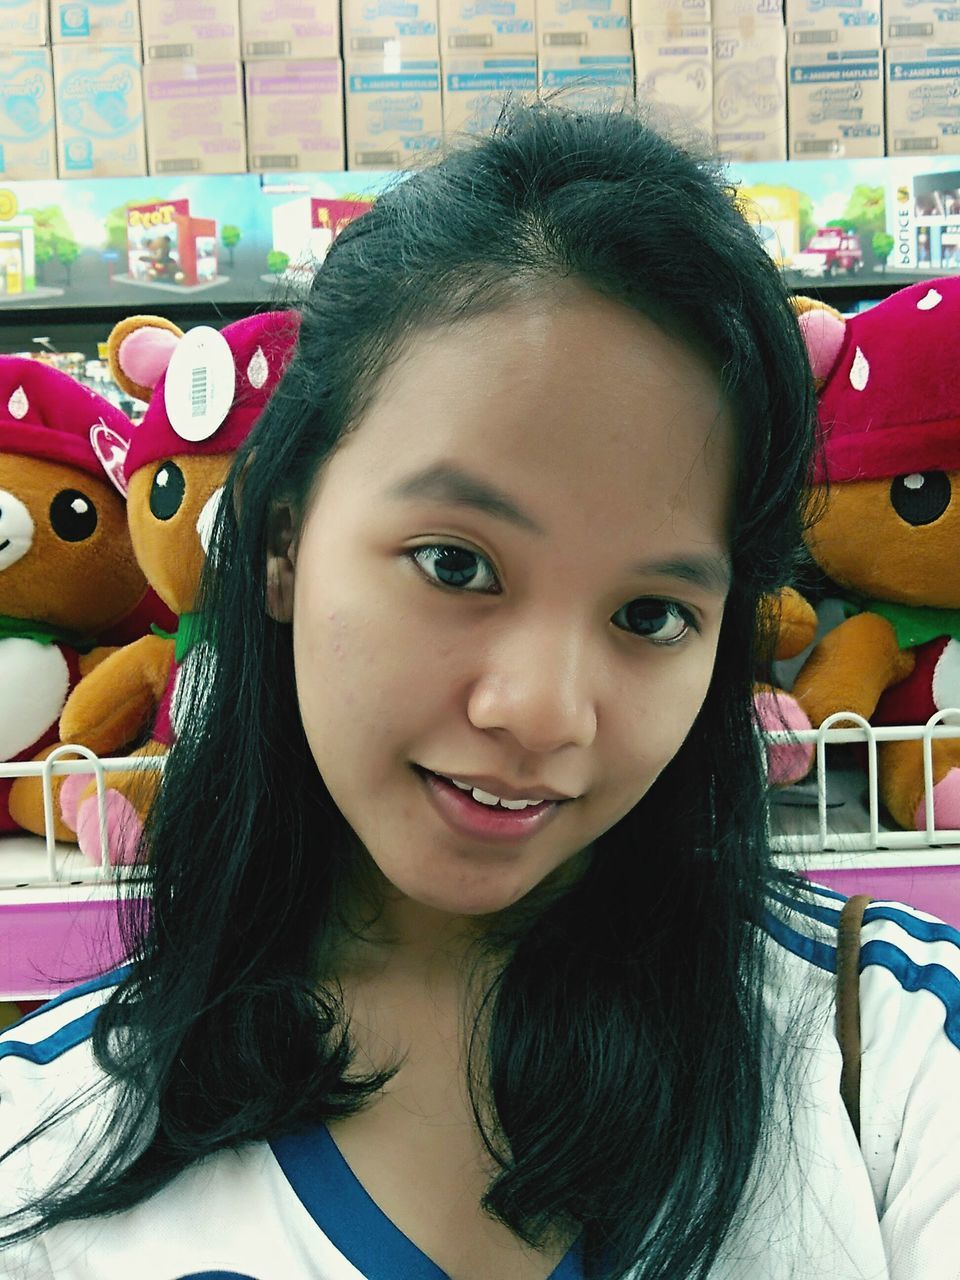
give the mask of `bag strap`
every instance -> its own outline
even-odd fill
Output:
[[[841,1075],[840,1092],[858,1140],[860,1136],[860,1082],[861,1060],[859,997],[859,971],[860,933],[865,909],[873,900],[869,895],[861,894],[848,899],[840,913],[837,950],[836,1017],[836,1037],[840,1045],[843,1063]]]

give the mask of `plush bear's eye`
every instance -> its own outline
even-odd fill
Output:
[[[160,464],[155,474],[150,494],[150,511],[158,519],[164,521],[173,517],[181,507],[185,493],[185,480],[182,472],[176,464],[168,460]]]
[[[96,507],[88,496],[77,490],[68,489],[60,492],[54,497],[50,507],[50,522],[55,534],[65,542],[78,543],[90,537],[96,529],[98,520]]]
[[[940,470],[899,476],[893,480],[890,492],[890,500],[897,514],[907,523],[913,526],[922,526],[937,520],[949,507],[951,499],[951,485],[948,475]]]

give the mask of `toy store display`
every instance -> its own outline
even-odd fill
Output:
[[[113,651],[103,643],[110,630],[134,613],[147,593],[147,582],[135,556],[128,529],[119,462],[132,439],[133,425],[114,405],[44,362],[0,356],[0,761],[43,760],[59,742],[59,717],[72,689]],[[0,833],[25,829],[42,835],[45,830],[40,779],[0,779]],[[76,838],[58,819],[55,834],[59,840]]]
[[[62,742],[82,741],[102,756],[157,756],[165,754],[176,738],[181,690],[214,657],[209,642],[197,634],[195,600],[223,485],[235,452],[248,434],[279,381],[296,339],[299,315],[288,311],[264,313],[226,326],[221,332],[202,325],[183,334],[178,327],[156,316],[135,317],[116,326],[108,344],[114,378],[130,394],[149,401],[149,407],[120,462],[128,488],[127,513],[133,548],[145,578],[178,619],[175,635],[151,634],[113,653],[74,689],[59,720]],[[117,865],[133,860],[145,816],[158,784],[157,770],[106,773],[106,802],[110,863]],[[102,856],[95,782],[77,773],[61,790],[61,810],[88,858],[97,864]]]
[[[816,563],[846,597],[845,619],[820,640],[798,674],[792,692],[815,727],[836,711],[853,711],[875,725],[919,726],[940,710],[960,707],[960,487],[960,378],[948,353],[960,323],[960,278],[942,278],[905,288],[850,319],[819,303],[801,304],[800,320],[819,387],[819,419],[825,448],[814,479],[824,505],[822,517],[808,531],[808,546]],[[921,741],[880,743],[879,784],[882,803],[901,829],[924,829],[927,822]],[[933,742],[934,822],[938,828],[960,828],[960,739]]]

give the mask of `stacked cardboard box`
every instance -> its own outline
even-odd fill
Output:
[[[789,155],[793,158],[870,158],[884,155],[884,103],[880,0],[836,0],[828,7],[819,0],[787,0]]]
[[[51,0],[49,18],[51,37],[59,175],[64,178],[116,176],[146,171],[145,134],[142,88],[142,51],[138,0],[97,0],[93,3],[75,3],[71,0]]]

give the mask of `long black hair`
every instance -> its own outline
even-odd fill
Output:
[[[736,423],[738,445],[731,586],[708,696],[682,747],[638,805],[597,840],[585,873],[515,932],[506,959],[484,993],[485,1034],[470,1039],[475,1114],[499,1169],[484,1197],[485,1210],[534,1245],[558,1225],[581,1227],[588,1276],[705,1277],[745,1200],[748,1176],[769,1146],[769,1101],[763,1062],[764,913],[774,888],[800,891],[800,878],[776,869],[767,843],[765,771],[750,696],[762,655],[757,626],[759,601],[792,575],[803,540],[802,491],[813,445],[814,396],[806,355],[784,285],[716,163],[658,135],[632,110],[585,113],[541,103],[507,108],[494,132],[399,180],[339,235],[303,303],[298,349],[284,379],[232,468],[203,585],[202,612],[216,641],[216,658],[194,690],[188,727],[172,750],[145,836],[154,885],[147,909],[126,905],[123,919],[131,969],[102,1008],[92,1037],[96,1057],[118,1092],[107,1140],[81,1180],[46,1194],[10,1241],[67,1220],[129,1209],[202,1157],[359,1111],[393,1072],[358,1077],[338,984],[316,981],[318,948],[337,926],[338,894],[362,851],[316,768],[299,718],[290,629],[265,612],[265,554],[270,506],[281,498],[297,508],[347,432],[362,427],[365,406],[412,334],[499,307],[565,276],[644,314],[706,355],[718,372]]]

